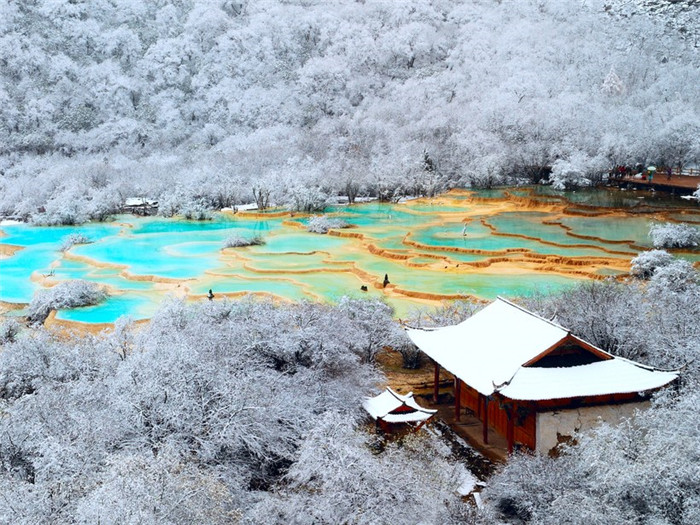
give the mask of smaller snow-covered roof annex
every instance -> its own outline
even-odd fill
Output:
[[[373,419],[380,419],[388,423],[423,423],[432,417],[438,410],[427,409],[420,406],[415,402],[412,391],[404,396],[399,394],[387,387],[385,391],[375,397],[365,399],[363,406]]]
[[[678,372],[660,371],[610,354],[573,335],[567,330],[503,299],[498,299],[468,319],[456,325],[433,329],[406,328],[408,335],[417,346],[442,367],[485,396],[497,393],[514,400],[533,401],[642,392],[662,387],[678,377]],[[575,353],[577,361],[570,361]]]

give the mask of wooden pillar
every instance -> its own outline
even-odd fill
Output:
[[[456,421],[460,421],[461,403],[461,380],[455,376],[455,417]]]
[[[482,435],[484,444],[488,444],[488,397],[484,395],[483,422],[483,426],[482,430],[483,436]]]
[[[511,455],[513,453],[514,439],[514,429],[515,409],[515,405],[510,406],[505,408],[507,417],[507,439],[508,455]]]
[[[438,362],[434,360],[434,386],[433,399],[436,404],[438,402],[439,392],[439,384],[440,366]]]

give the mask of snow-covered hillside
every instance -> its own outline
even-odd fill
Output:
[[[269,190],[271,203],[287,203],[299,188],[314,188],[317,196],[350,191],[387,197],[403,194],[432,194],[452,185],[487,184],[513,174],[537,180],[547,174],[541,168],[561,164],[591,177],[620,162],[695,163],[700,155],[700,60],[691,31],[670,30],[664,19],[689,27],[699,9],[692,3],[669,2],[652,13],[638,2],[477,1],[270,1],[191,0],[179,2],[37,1],[29,3],[5,3],[0,9],[0,214],[30,216],[42,205],[50,210],[69,202],[79,217],[102,217],[127,197],[145,195],[173,205],[165,208],[177,213],[177,203],[206,208],[251,201],[253,188]]]

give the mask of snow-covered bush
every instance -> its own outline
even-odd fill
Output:
[[[59,249],[64,252],[69,250],[72,246],[80,244],[86,244],[94,242],[88,236],[82,233],[73,233],[63,238]]]
[[[231,248],[251,246],[264,245],[265,241],[262,236],[257,235],[253,236],[232,235],[225,240],[224,247],[227,248]]]
[[[697,227],[683,223],[678,224],[672,223],[667,223],[663,224],[656,224],[651,226],[649,234],[655,248],[692,248],[700,245],[700,231]]]
[[[37,292],[27,308],[27,316],[30,322],[35,323],[40,323],[44,321],[52,310],[67,308],[72,308],[97,304],[104,300],[107,296],[106,291],[96,283],[82,280],[72,280],[60,283],[52,288],[41,290]]]
[[[189,220],[211,220],[212,216],[211,212],[214,207],[213,196],[212,199],[201,195],[198,190],[203,188],[191,186],[194,182],[188,180],[186,184],[178,184],[172,187],[163,188],[158,201],[158,214],[165,217],[171,217],[180,215]]]
[[[309,219],[307,225],[307,231],[320,234],[326,234],[331,229],[341,229],[350,227],[350,224],[339,218],[332,218],[325,215],[314,216]]]
[[[293,212],[313,213],[321,212],[327,206],[328,198],[328,194],[318,187],[310,187],[306,185],[294,185],[288,189],[289,196],[287,204],[287,208]]]
[[[650,279],[650,288],[657,291],[664,290],[669,290],[675,292],[682,292],[695,285],[696,287],[700,281],[700,277],[697,271],[689,261],[682,259],[677,259],[668,264],[656,269]]]
[[[200,221],[212,219],[211,209],[206,204],[199,202],[189,202],[182,205],[179,212],[188,220],[196,220]]]
[[[19,333],[21,328],[20,324],[16,321],[12,319],[8,319],[0,323],[0,345],[13,342]]]
[[[636,257],[631,260],[631,275],[641,279],[649,279],[655,272],[659,268],[666,266],[671,263],[674,259],[673,255],[664,250],[649,250],[641,253]]]

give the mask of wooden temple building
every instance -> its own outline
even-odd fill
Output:
[[[649,393],[666,385],[678,377],[678,372],[661,371],[610,354],[577,337],[564,328],[500,298],[458,325],[430,329],[407,328],[408,337],[435,363],[435,397],[437,401],[440,367],[454,375],[455,415],[458,421],[463,408],[469,410],[482,422],[484,443],[488,443],[488,427],[506,437],[510,454],[515,446],[546,453],[576,432],[589,429],[601,421],[615,423],[647,404]]]
[[[411,392],[406,395],[400,395],[387,386],[385,391],[375,397],[365,399],[363,406],[384,432],[391,433],[397,431],[418,430],[438,411],[424,408],[418,405]]]

